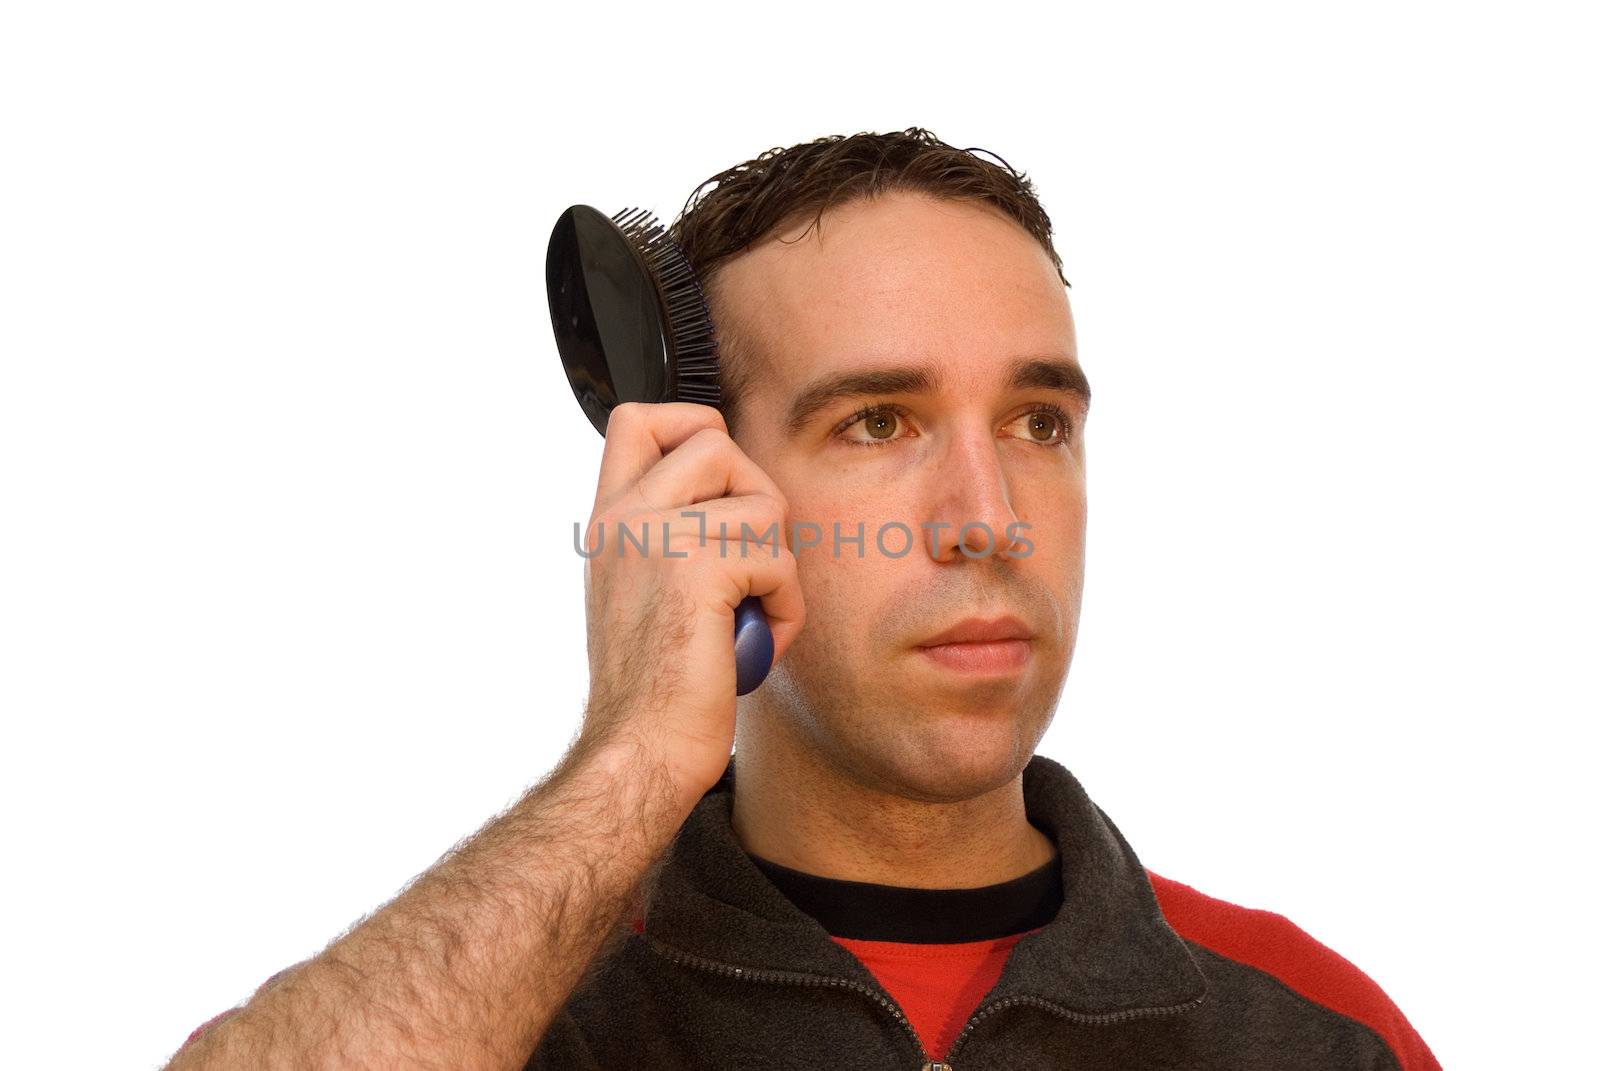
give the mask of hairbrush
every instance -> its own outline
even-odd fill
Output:
[[[693,402],[718,407],[721,401],[716,338],[703,290],[683,252],[650,211],[627,208],[610,217],[588,205],[574,205],[561,214],[551,234],[546,261],[547,294],[558,352],[577,402],[603,437],[613,408],[624,402]],[[734,614],[734,653],[738,696],[754,691],[770,672],[774,651],[773,637],[757,595],[742,599]]]

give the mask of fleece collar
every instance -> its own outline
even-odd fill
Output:
[[[1206,982],[1184,943],[1164,921],[1144,869],[1120,833],[1061,764],[1036,753],[1022,772],[1025,809],[1030,822],[1053,839],[1059,848],[1065,901],[1052,922],[1017,941],[985,1003],[1018,995],[1046,1001],[1082,1016],[1115,1016],[1192,1005],[1205,994]],[[774,887],[743,849],[730,826],[735,761],[731,758],[722,779],[701,798],[681,828],[664,863],[645,918],[645,938],[668,948],[733,967],[814,974],[877,985],[866,966]]]

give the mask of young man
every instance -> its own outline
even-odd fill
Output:
[[[656,532],[655,554],[598,554],[586,561],[591,692],[579,740],[541,785],[373,916],[194,1038],[171,1067],[320,1066],[574,1069],[624,1067],[1029,1067],[1430,1068],[1438,1065],[1402,1015],[1369,978],[1278,916],[1227,905],[1148,872],[1064,767],[1033,752],[1052,718],[1074,650],[1084,572],[1088,387],[1049,222],[1023,176],[915,130],[827,139],[767,154],[723,173],[672,229],[706,287],[723,357],[724,407],[624,405],[612,414],[589,528]],[[733,609],[747,594],[761,595],[778,654],[767,682],[736,702],[730,640]]]

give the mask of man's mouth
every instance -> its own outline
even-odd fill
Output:
[[[1011,614],[993,618],[967,618],[933,636],[919,642],[919,646],[926,647],[950,644],[972,643],[977,644],[1031,639],[1035,633],[1022,621]]]
[[[1031,654],[1033,631],[1017,617],[1007,616],[989,619],[968,618],[919,643],[916,651],[939,667],[957,672],[988,675],[1014,673],[1024,666]]]

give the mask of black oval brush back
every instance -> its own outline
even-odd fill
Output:
[[[687,401],[719,406],[717,343],[705,298],[691,266],[659,222],[647,211],[629,208],[610,218],[588,205],[575,205],[561,215],[552,233],[545,270],[553,327],[570,384],[585,414],[603,436],[611,409],[623,402]]]

